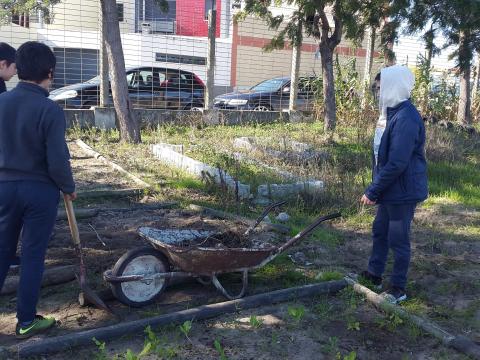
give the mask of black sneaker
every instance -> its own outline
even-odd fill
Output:
[[[406,300],[407,298],[406,292],[403,288],[392,286],[389,290],[381,294],[382,297],[386,300],[392,304],[398,304],[401,302]]]
[[[362,271],[364,272],[360,273],[360,278],[369,282],[372,283],[372,284],[376,290],[381,290],[382,288],[382,278],[372,274],[368,271]]]
[[[36,315],[32,323],[26,326],[22,326],[18,323],[16,327],[16,339],[25,339],[35,335],[39,333],[44,332],[55,325],[56,322],[54,318],[44,317],[40,315]]]

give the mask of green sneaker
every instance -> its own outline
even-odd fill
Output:
[[[30,324],[26,326],[20,326],[20,324],[17,324],[16,329],[16,339],[25,339],[47,330],[55,325],[56,321],[54,318],[44,317],[40,315],[36,315],[34,321]]]

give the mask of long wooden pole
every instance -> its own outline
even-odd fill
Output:
[[[423,330],[441,341],[445,346],[453,348],[463,353],[468,355],[474,359],[480,359],[480,346],[464,336],[456,336],[451,334],[433,322],[418,316],[409,313],[401,307],[390,303],[385,298],[360,284],[354,279],[351,277],[346,277],[345,279],[353,288],[356,292],[365,296],[367,300],[373,304],[379,309],[385,312],[394,314],[407,321],[416,325]]]
[[[92,338],[102,341],[119,338],[125,335],[142,333],[147,326],[157,327],[172,324],[180,324],[186,321],[207,319],[238,311],[312,296],[336,293],[347,286],[347,281],[341,280],[296,287],[266,293],[247,297],[240,299],[207,305],[150,318],[133,321],[125,322],[105,327],[78,332],[61,336],[24,342],[6,349],[0,348],[0,354],[7,352],[13,356],[21,358],[37,356],[60,351],[74,347],[92,345]]]

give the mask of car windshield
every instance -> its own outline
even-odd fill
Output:
[[[261,82],[250,89],[253,91],[256,92],[273,92],[277,91],[284,85],[285,81],[281,79],[272,79]]]

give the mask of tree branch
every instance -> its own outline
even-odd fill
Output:
[[[335,15],[333,16],[334,20],[334,25],[335,27],[334,32],[330,38],[329,39],[329,45],[332,50],[341,42],[343,29],[343,24],[341,20]]]

